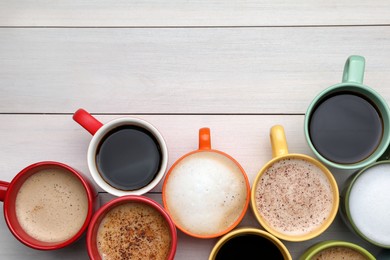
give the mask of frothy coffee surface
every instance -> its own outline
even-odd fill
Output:
[[[171,216],[178,225],[190,232],[199,235],[212,235],[223,231],[230,227],[240,216],[245,206],[247,198],[247,189],[245,179],[239,167],[232,161],[224,155],[213,152],[198,152],[186,157],[177,164],[171,171],[165,190],[166,203]]]
[[[335,246],[337,247],[331,247],[323,250],[311,258],[311,260],[343,260],[341,259],[350,260],[367,260],[368,258],[351,248],[339,246]]]
[[[384,245],[390,246],[390,206],[389,202],[390,194],[390,164],[379,164],[368,169],[356,180],[350,192],[349,203],[351,218],[358,229],[368,238]]]
[[[118,259],[146,259],[165,260],[169,253],[171,246],[171,236],[169,227],[163,216],[155,209],[150,206],[140,203],[130,202],[115,207],[108,212],[102,220],[98,228],[97,241],[98,250],[102,259],[109,259],[113,260]]]
[[[329,216],[331,212],[333,203],[333,195],[330,182],[320,168],[310,162],[300,159],[283,159],[277,161],[268,168],[263,174],[256,187],[255,201],[257,210],[264,220],[274,229],[281,233],[288,235],[302,235],[307,234],[321,226]]]
[[[71,238],[81,229],[86,219],[88,211],[88,199],[86,191],[79,179],[67,171],[62,169],[48,169],[39,171],[28,178],[22,185],[16,197],[15,207],[18,221],[27,234],[38,240],[46,242],[60,242]]]

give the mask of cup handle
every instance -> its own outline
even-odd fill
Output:
[[[90,133],[93,135],[104,125],[89,113],[85,110],[80,108],[74,113],[73,118],[77,123],[78,123]]]
[[[273,158],[279,157],[288,154],[288,148],[284,130],[283,126],[279,125],[276,125],[271,128],[270,133],[271,144],[272,148],[272,152]]]
[[[210,150],[211,148],[211,143],[210,128],[201,128],[199,131],[199,150]]]
[[[9,186],[9,183],[4,181],[0,181],[0,201],[4,201],[5,197],[6,194]]]
[[[361,56],[353,55],[347,59],[347,60],[344,67],[342,83],[347,83],[349,82],[361,84],[363,83],[364,72],[365,68],[365,58]]]

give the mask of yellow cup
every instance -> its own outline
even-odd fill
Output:
[[[232,247],[228,249],[234,254],[238,253],[237,259],[245,259],[247,255],[253,258],[258,254],[264,258],[275,259],[276,256],[271,255],[267,249],[274,244],[275,248],[275,252],[278,257],[282,256],[284,260],[293,260],[288,250],[284,244],[277,238],[271,234],[265,231],[259,229],[253,228],[240,228],[228,233],[219,240],[213,248],[209,256],[209,260],[215,260],[218,254],[222,252],[221,249],[227,249],[224,247]],[[247,243],[246,245],[242,246],[238,249],[234,248],[233,241],[239,237],[246,237],[251,236],[258,237],[261,239],[263,238],[264,245],[261,244],[261,242],[252,245]],[[236,256],[230,255],[231,259]],[[236,243],[235,247],[239,247]]]
[[[309,240],[323,233],[331,224],[336,216],[339,204],[339,193],[337,184],[332,174],[323,164],[309,156],[301,154],[289,154],[283,126],[277,125],[271,128],[270,136],[273,155],[273,159],[266,164],[256,176],[251,192],[251,207],[257,220],[263,228],[275,236],[281,239],[295,242]],[[319,205],[326,205],[326,210],[327,214],[323,213],[323,218],[315,220],[318,215]],[[264,207],[268,202],[270,207],[266,209]],[[269,194],[279,194],[271,198]],[[291,166],[291,163],[303,166]],[[322,192],[319,197],[316,192]],[[277,172],[281,170],[285,171],[283,173]],[[327,198],[326,202],[320,200]],[[264,184],[268,180],[267,186]],[[273,189],[270,193],[268,189]],[[305,168],[305,172],[301,171]]]

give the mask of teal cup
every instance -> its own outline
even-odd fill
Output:
[[[390,110],[385,100],[373,89],[363,84],[364,71],[365,67],[365,59],[361,56],[350,56],[346,61],[341,83],[332,86],[319,93],[310,104],[305,115],[304,126],[305,137],[309,146],[318,159],[325,164],[336,169],[349,170],[354,170],[362,168],[375,162],[383,156],[381,159],[388,159],[387,155],[384,155],[390,143],[389,125],[390,119]]]
[[[376,259],[372,254],[362,247],[358,245],[349,242],[341,241],[330,240],[328,241],[324,241],[316,244],[309,248],[298,260],[305,260],[326,259],[355,259],[374,260]]]

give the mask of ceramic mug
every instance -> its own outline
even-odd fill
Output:
[[[81,174],[69,166],[58,162],[47,161],[33,164],[25,168],[15,176],[10,183],[2,181],[0,183],[0,200],[4,202],[3,206],[5,219],[10,230],[17,239],[24,244],[32,248],[42,250],[50,250],[59,249],[67,246],[78,240],[86,230],[98,203],[97,194],[89,181],[83,178]]]
[[[324,241],[316,244],[309,248],[299,259],[301,260],[324,259],[354,259],[374,260],[376,259],[372,254],[362,247],[358,245],[349,242],[329,240],[330,241]]]
[[[177,242],[177,235],[175,226],[167,212],[158,203],[151,199],[143,196],[129,195],[116,198],[108,203],[98,210],[91,221],[87,234],[87,247],[89,256],[91,260],[108,259],[160,259],[173,260],[176,252]]]
[[[333,221],[337,213],[339,202],[338,186],[331,172],[322,164],[318,161],[306,155],[289,153],[283,126],[276,125],[271,128],[270,136],[273,155],[273,159],[263,166],[257,175],[252,186],[251,197],[251,206],[255,216],[258,221],[265,229],[278,238],[289,241],[302,241],[311,239],[319,235],[327,229]]]
[[[209,260],[222,259],[250,259],[258,257],[262,259],[270,259],[277,260],[275,259],[293,260],[287,248],[279,239],[267,232],[256,228],[239,228],[228,233],[219,240],[213,248],[209,256]]]
[[[174,222],[179,229],[188,235],[199,238],[212,238],[220,236],[228,232],[238,225],[244,216],[246,212],[249,202],[250,185],[248,179],[244,170],[238,162],[226,153],[211,148],[210,128],[201,128],[199,131],[199,149],[191,152],[183,156],[176,161],[169,170],[164,181],[162,193],[164,206],[171,216]]]
[[[347,181],[342,193],[340,210],[344,221],[354,232],[367,241],[377,246],[385,248],[390,248],[390,226],[389,222],[390,214],[390,206],[389,202],[390,192],[390,161],[382,161],[370,165],[364,168],[350,177]]]
[[[156,186],[164,176],[167,167],[168,159],[168,152],[166,144],[160,132],[151,124],[143,120],[136,118],[126,117],[115,119],[105,124],[103,124],[83,109],[79,109],[74,114],[73,119],[94,136],[89,145],[87,158],[89,169],[94,180],[102,189],[111,194],[116,196],[145,194]]]
[[[350,56],[347,60],[344,69],[342,83],[331,86],[320,93],[311,103],[306,112],[304,123],[304,130],[306,139],[309,146],[319,160],[329,166],[340,169],[359,169],[377,161],[384,154],[390,143],[390,133],[389,129],[390,113],[389,108],[385,100],[375,91],[369,87],[363,84],[363,80],[365,64],[365,59],[360,56]]]

